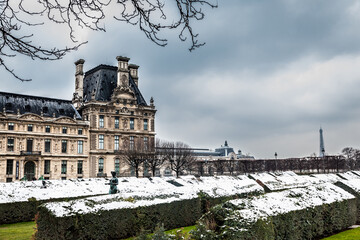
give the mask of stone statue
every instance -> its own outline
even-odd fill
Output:
[[[118,183],[118,179],[116,177],[116,173],[115,171],[111,171],[112,177],[113,178],[111,178],[109,183],[106,183],[106,185],[110,185],[109,195],[110,194],[116,194],[118,191],[117,187]]]

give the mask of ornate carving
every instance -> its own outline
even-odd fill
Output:
[[[126,129],[128,128],[128,121],[125,117],[125,119],[123,119],[123,128]]]
[[[23,115],[19,117],[19,119],[28,120],[39,120],[43,121],[43,118],[38,115],[31,113],[26,113],[28,114],[23,114]]]

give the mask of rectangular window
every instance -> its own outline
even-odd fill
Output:
[[[144,120],[143,124],[145,125],[143,125],[144,129],[144,130],[148,130],[148,119],[144,119]]]
[[[14,123],[8,123],[8,130],[14,130]]]
[[[45,139],[45,152],[50,152],[51,150],[51,140],[49,139]]]
[[[83,134],[83,130],[84,129],[80,128],[78,130],[78,135],[82,135]]]
[[[33,150],[33,139],[27,139],[27,147],[26,148],[27,152],[31,153]]]
[[[119,129],[119,117],[115,117],[115,129]]]
[[[77,174],[83,174],[83,161],[81,160],[79,160],[77,164]]]
[[[12,175],[13,173],[13,160],[7,160],[6,170],[6,174],[8,175]]]
[[[104,128],[104,115],[99,115],[99,128]]]
[[[134,118],[130,118],[130,129],[133,130],[134,130]]]
[[[99,135],[99,149],[104,149],[104,135]]]
[[[26,130],[30,131],[33,131],[33,125],[32,124],[28,124],[28,129]]]
[[[44,163],[44,174],[50,174],[50,160],[45,160]]]
[[[119,159],[115,159],[115,171],[117,174],[118,175],[119,175],[120,169],[120,160]]]
[[[14,138],[8,138],[7,147],[7,151],[13,152],[14,150]]]
[[[45,126],[45,131],[46,133],[50,133],[50,126]]]
[[[98,172],[101,173],[105,172],[104,171],[104,159],[103,158],[99,158],[98,168]]]
[[[148,137],[144,137],[144,150],[148,150]]]
[[[67,140],[62,140],[62,153],[66,153],[67,151]]]
[[[119,136],[115,135],[114,140],[114,150],[119,150]]]
[[[65,134],[67,134],[67,127],[63,127],[62,129],[62,133]]]
[[[130,140],[129,149],[132,150],[134,149],[134,136],[130,136]]]
[[[78,142],[78,154],[82,154],[83,152],[83,142],[84,141],[80,140]]]
[[[67,161],[65,160],[63,160],[61,164],[61,174],[66,174],[67,172]]]

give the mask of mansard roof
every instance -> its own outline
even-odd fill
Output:
[[[85,102],[89,102],[93,93],[96,101],[110,101],[113,93],[117,85],[117,67],[113,66],[105,65],[100,65],[90,70],[85,73],[84,82],[84,87],[83,98]],[[129,83],[131,88],[134,92],[137,100],[138,105],[148,106],[140,91],[129,73]]]
[[[76,117],[76,119],[81,119],[81,117],[77,110],[73,106],[71,101],[59,99],[50,98],[34,96],[18,94],[12,93],[0,92],[0,113],[5,109],[6,113],[18,114],[18,110],[20,114],[33,113],[39,115],[43,114],[43,116],[48,117],[59,117],[66,116],[72,118]]]

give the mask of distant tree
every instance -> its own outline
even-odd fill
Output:
[[[213,164],[215,168],[218,175],[222,175],[224,172],[225,165],[225,161],[220,159],[218,159],[214,161]]]
[[[127,164],[134,169],[135,173],[135,175],[138,179],[139,175],[139,170],[141,166],[142,165],[150,158],[151,158],[154,153],[153,148],[149,148],[148,146],[144,144],[144,141],[140,138],[135,138],[133,143],[128,140],[127,139],[124,143],[124,150],[123,150],[119,153],[122,154]]]
[[[194,155],[193,157],[193,152],[190,147],[190,146],[182,142],[168,142],[163,145],[164,155],[165,153],[167,161],[170,163],[170,168],[176,173],[176,177],[179,177],[181,172],[190,168],[191,169],[194,164],[195,160]]]
[[[76,40],[75,32],[75,28],[79,27],[99,31],[105,31],[104,22],[105,16],[108,9],[115,12],[114,19],[133,25],[137,25],[146,37],[158,45],[163,46],[167,45],[167,39],[157,36],[164,29],[180,29],[179,37],[182,42],[190,39],[191,44],[190,51],[203,45],[205,42],[198,42],[198,34],[193,31],[192,24],[196,21],[204,19],[205,15],[202,7],[207,6],[211,8],[216,8],[218,4],[210,2],[213,0],[193,0],[189,1],[179,0],[166,1],[167,5],[165,7],[165,1],[153,0],[102,0],[80,1],[68,0],[70,1],[46,0],[29,1],[21,0],[0,0],[0,22],[1,26],[0,47],[0,65],[9,72],[16,78],[23,81],[30,80],[19,77],[8,65],[6,60],[19,54],[27,56],[32,59],[51,60],[61,59],[65,54],[76,49],[85,42],[78,44]],[[70,33],[69,36],[76,46],[61,48],[46,48],[41,44],[37,44],[33,42],[34,38],[34,34],[26,34],[26,32],[33,32],[29,27],[42,25],[48,20],[60,24],[67,25]],[[169,19],[170,13],[175,14]]]
[[[161,141],[160,139],[156,139],[155,143],[155,147],[153,153],[154,154],[149,155],[149,157],[147,160],[147,162],[151,170],[152,174],[152,176],[155,176],[156,170],[161,168],[160,167],[164,164],[166,160],[166,156],[164,153],[163,149],[165,142]]]
[[[225,169],[230,173],[228,174],[233,175],[236,165],[235,160],[231,158],[231,159],[225,161]]]

